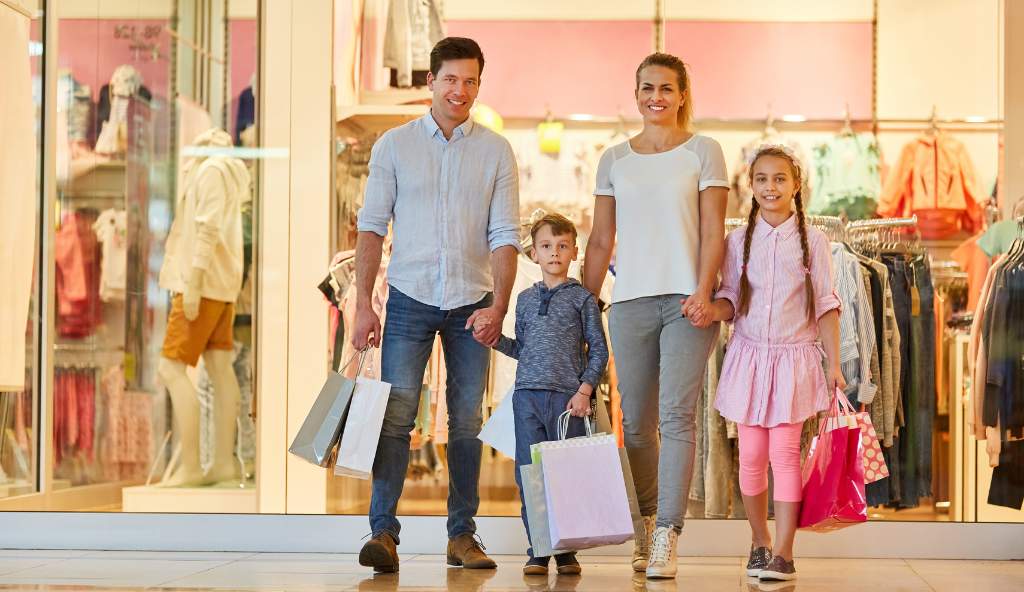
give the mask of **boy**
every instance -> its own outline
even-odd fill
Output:
[[[576,228],[570,220],[560,214],[548,214],[534,224],[531,230],[534,245],[532,260],[540,265],[544,279],[521,293],[517,299],[514,340],[502,335],[494,346],[500,352],[518,360],[513,405],[516,441],[516,480],[523,501],[519,466],[531,463],[531,444],[557,439],[558,416],[567,410],[572,414],[567,437],[584,435],[582,418],[591,414],[591,397],[608,361],[608,352],[599,308],[595,297],[576,280],[568,278],[569,265],[578,256]],[[530,547],[528,561],[524,567],[524,575],[547,575],[550,557],[535,557]],[[581,568],[573,553],[556,555],[557,571],[563,575],[580,574]],[[520,512],[529,537],[526,509],[524,501]]]

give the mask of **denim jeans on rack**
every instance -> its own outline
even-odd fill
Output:
[[[898,442],[891,449],[889,469],[892,481],[890,485],[890,503],[905,507],[916,505],[916,447],[912,436],[915,432],[915,416],[911,402],[912,386],[915,381],[912,362],[913,341],[911,307],[910,280],[906,263],[902,256],[882,258],[890,273],[890,284],[892,292],[898,331],[901,339],[900,346],[900,384],[899,400],[903,410],[904,424],[899,430]]]
[[[920,297],[920,340],[914,340],[920,343],[919,355],[914,360],[917,367],[915,377],[919,387],[916,409],[916,423],[919,428],[915,437],[917,445],[918,481],[917,494],[922,497],[931,497],[933,492],[932,484],[933,466],[933,432],[935,423],[937,402],[936,350],[934,290],[929,266],[926,259],[918,258],[913,263],[913,274]]]

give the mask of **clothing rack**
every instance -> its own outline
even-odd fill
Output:
[[[747,220],[744,218],[727,218],[725,222],[726,233],[741,227],[747,223]]]
[[[847,238],[846,224],[843,219],[837,216],[813,215],[807,215],[806,218],[807,223],[823,231],[832,242],[845,242]]]
[[[862,231],[886,228],[895,228],[916,227],[918,220],[917,215],[906,218],[884,218],[853,221],[847,224],[847,231]]]

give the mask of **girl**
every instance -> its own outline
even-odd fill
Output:
[[[753,537],[746,574],[765,580],[791,580],[797,578],[792,553],[801,499],[800,439],[804,420],[828,407],[835,387],[845,388],[839,362],[839,325],[840,301],[834,290],[829,241],[821,231],[806,225],[801,189],[806,178],[800,163],[791,149],[780,146],[761,146],[752,159],[749,176],[754,193],[747,225],[728,235],[722,283],[712,304],[690,312],[693,322],[734,320],[735,331],[727,349],[715,404],[721,415],[739,424],[740,486]],[[773,471],[776,529],[774,553],[767,525],[769,459]],[[827,357],[827,373],[821,368],[822,347]]]
[[[624,439],[646,531],[634,546],[633,569],[652,578],[674,578],[677,572],[676,545],[686,511],[695,455],[695,407],[700,396],[710,352],[719,335],[719,324],[689,322],[680,311],[680,301],[701,309],[709,307],[724,253],[724,220],[729,182],[721,147],[714,139],[691,132],[692,90],[685,64],[676,56],[660,53],[649,55],[637,68],[635,95],[644,126],[639,135],[605,150],[597,170],[593,229],[587,246],[584,285],[597,295],[616,247],[616,275],[609,326],[622,400]]]

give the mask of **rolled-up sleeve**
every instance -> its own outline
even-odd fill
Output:
[[[372,232],[382,237],[387,236],[388,226],[393,216],[395,203],[397,198],[397,180],[394,163],[393,145],[391,134],[384,134],[373,146],[369,163],[369,173],[366,184],[364,203],[357,216],[357,230],[363,232]]]
[[[811,252],[811,274],[815,297],[815,306],[816,318],[820,319],[823,315],[832,310],[837,310],[841,312],[842,307],[840,299],[835,287],[832,259],[828,240],[821,234],[815,234],[813,240],[809,240]]]
[[[720,287],[715,294],[715,298],[728,300],[732,304],[734,311],[734,316],[732,320],[735,320],[735,313],[738,309],[740,274],[741,276],[742,238],[741,229],[730,234],[726,241],[726,252],[721,273],[722,279]]]
[[[519,232],[519,199],[518,172],[514,154],[509,144],[505,141],[499,164],[498,174],[495,180],[489,212],[488,229],[488,239],[489,247],[492,252],[503,246],[514,246],[517,250],[521,251]]]

